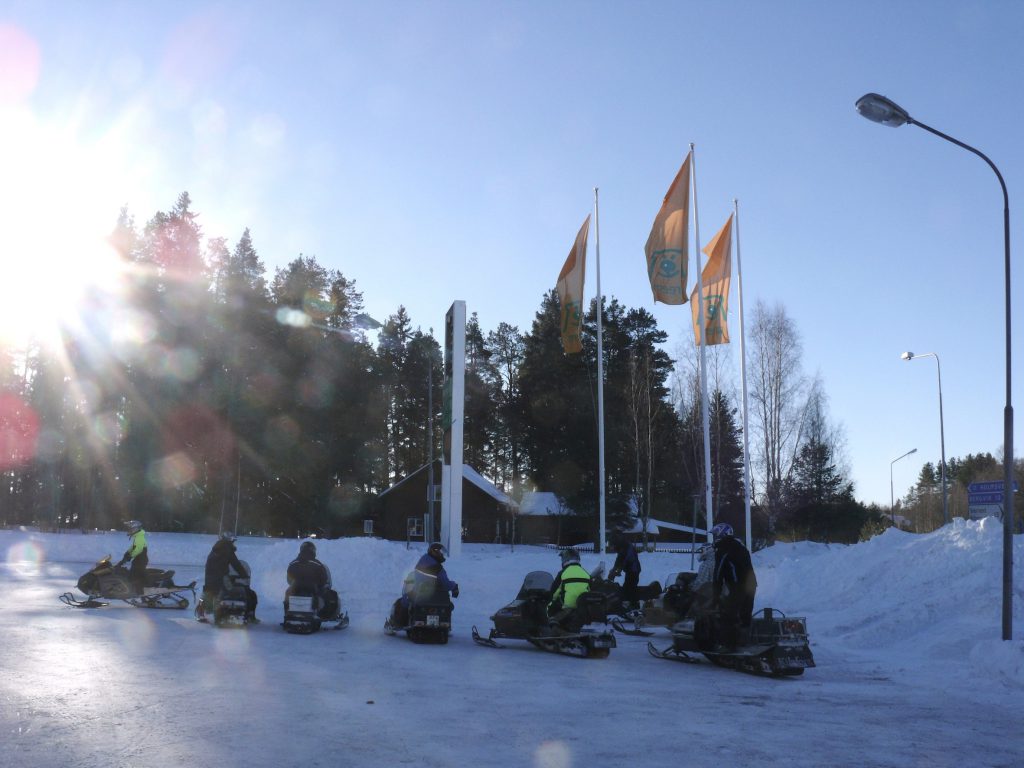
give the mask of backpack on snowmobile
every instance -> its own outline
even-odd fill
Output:
[[[60,595],[59,599],[67,605],[74,607],[102,607],[109,604],[100,599],[118,599],[137,607],[185,609],[189,602],[182,592],[191,591],[195,597],[195,581],[188,585],[175,585],[173,581],[174,571],[151,568],[146,569],[143,594],[136,593],[130,578],[130,569],[112,563],[111,555],[107,554],[79,579],[76,587],[87,596],[87,600],[78,600],[70,591]]]
[[[546,571],[534,571],[527,574],[515,600],[499,610],[490,618],[495,624],[486,638],[481,636],[474,625],[472,631],[473,641],[492,647],[501,647],[494,638],[522,639],[546,651],[581,657],[605,658],[616,645],[614,635],[606,629],[598,631],[585,627],[587,624],[607,622],[607,598],[599,592],[589,591],[579,596],[575,609],[560,626],[549,620],[547,609],[554,577]]]

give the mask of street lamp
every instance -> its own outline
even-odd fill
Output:
[[[893,469],[893,465],[898,461],[916,452],[917,448],[915,448],[891,461],[890,466],[890,481],[891,501],[890,508],[892,525],[895,526],[894,501]]]
[[[1011,321],[1010,238],[1008,192],[1002,175],[993,162],[983,153],[969,145],[911,118],[908,112],[887,98],[875,93],[868,93],[856,101],[856,108],[863,117],[890,127],[897,127],[907,124],[915,125],[978,156],[987,163],[997,176],[1004,199],[1005,337],[1005,384],[1006,388],[1004,414],[1004,489],[1003,554],[1002,619],[1002,640],[1012,640],[1012,604],[1013,532],[1015,527],[1013,485],[1013,412],[1011,398]]]
[[[908,361],[917,358],[933,357],[937,363],[940,421],[941,468],[941,476],[943,503],[943,519],[945,525],[949,523],[947,483],[946,474],[946,461],[944,443],[944,430],[943,407],[941,380],[941,367],[938,355],[931,352],[918,354],[908,351],[901,354],[901,359]]]

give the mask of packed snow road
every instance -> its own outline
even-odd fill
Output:
[[[647,638],[618,636],[619,647],[604,661],[554,656],[513,640],[503,650],[476,646],[469,637],[472,624],[487,632],[490,614],[513,597],[526,571],[554,567],[552,552],[537,548],[468,547],[447,565],[462,589],[448,646],[421,646],[380,631],[404,570],[419,554],[397,544],[356,540],[320,543],[353,624],[344,631],[294,637],[279,629],[282,571],[297,542],[240,541],[239,553],[254,566],[262,624],[245,630],[221,630],[195,621],[190,610],[144,610],[116,603],[104,609],[71,609],[56,601],[96,559],[121,542],[92,536],[56,537],[0,532],[7,558],[0,570],[4,599],[0,614],[1,765],[22,768],[109,766],[544,766],[1008,766],[1020,766],[1021,675],[1001,671],[1021,656],[1021,643],[988,645],[967,631],[945,638],[943,649],[959,646],[959,660],[924,647],[916,655],[878,619],[872,643],[854,642],[868,620],[852,600],[844,626],[823,608],[857,578],[856,549],[870,572],[886,552],[867,546],[757,554],[754,559],[763,587],[757,602],[807,616],[817,667],[794,679],[766,679],[712,667],[657,660],[646,654]],[[152,564],[177,569],[176,583],[203,582],[201,565],[213,539],[154,533]],[[647,580],[687,567],[688,556],[642,555]],[[820,583],[785,586],[811,560],[843,566],[821,569]],[[980,649],[1006,655],[991,669],[975,658]],[[898,604],[880,604],[879,617],[908,609]],[[670,641],[662,629],[652,640],[661,647]],[[583,565],[593,568],[599,556],[587,555]]]

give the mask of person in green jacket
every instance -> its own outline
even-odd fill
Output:
[[[148,561],[148,552],[145,532],[140,521],[132,520],[127,523],[128,535],[130,539],[129,549],[125,553],[121,560],[117,565],[120,566],[129,561],[131,562],[129,579],[136,595],[143,595]]]
[[[561,558],[562,568],[552,584],[551,597],[548,607],[548,614],[551,622],[561,625],[574,613],[579,596],[590,590],[590,574],[580,565],[580,553],[575,549],[571,548],[561,551]]]

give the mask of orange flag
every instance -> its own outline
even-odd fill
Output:
[[[690,161],[692,152],[688,154],[668,191],[657,215],[645,247],[648,274],[651,285],[654,301],[672,305],[684,304],[687,300],[686,290],[688,263],[688,235],[690,180]]]
[[[726,223],[702,252],[708,256],[708,261],[702,272],[702,289],[706,336],[705,345],[711,345],[729,343],[727,323],[728,300],[731,278],[731,226],[733,217],[731,214]],[[697,291],[696,286],[691,295],[691,303],[696,344],[700,345],[701,333],[701,325],[698,320],[700,302],[697,301]]]
[[[581,335],[583,313],[582,309],[587,241],[590,216],[588,215],[579,231],[574,244],[558,276],[557,289],[561,306],[560,331],[564,353],[578,353],[582,350]]]

